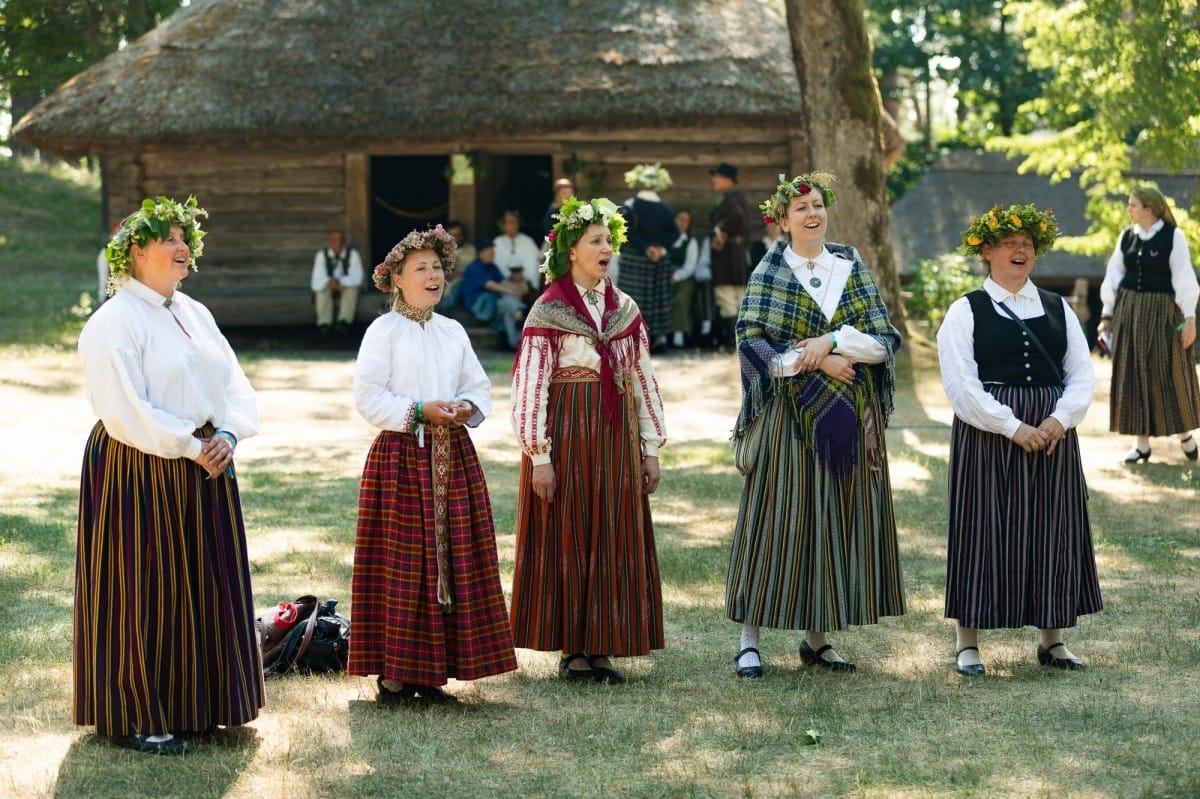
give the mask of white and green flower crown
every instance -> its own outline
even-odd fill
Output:
[[[546,256],[539,270],[549,282],[570,272],[569,251],[590,224],[601,224],[607,227],[612,237],[614,253],[619,250],[619,245],[626,240],[626,222],[618,207],[606,198],[583,200],[573,196],[567,199],[555,216],[556,222],[546,237]]]
[[[1036,257],[1040,256],[1049,249],[1059,233],[1059,227],[1051,209],[1040,211],[1032,204],[1011,205],[1006,211],[997,203],[987,213],[971,218],[970,225],[962,234],[962,243],[958,250],[965,255],[982,255],[983,246],[994,246],[1007,237],[1019,233],[1028,233],[1032,240]]]
[[[374,268],[372,275],[373,283],[380,292],[390,293],[393,289],[391,277],[394,271],[399,270],[408,254],[420,250],[428,249],[434,251],[442,265],[445,275],[451,275],[456,265],[457,242],[440,224],[433,228],[422,231],[416,230],[411,231],[396,244],[382,262]]]
[[[639,164],[624,174],[625,184],[631,188],[641,188],[657,192],[664,191],[673,185],[669,172],[659,163],[652,164]]]
[[[105,249],[105,257],[109,265],[109,275],[105,293],[110,296],[116,293],[129,278],[132,264],[131,249],[134,244],[142,248],[152,240],[165,240],[169,238],[171,225],[177,224],[181,227],[184,239],[190,251],[189,264],[194,272],[197,268],[196,261],[203,251],[202,239],[206,233],[200,229],[199,218],[209,216],[206,210],[199,207],[194,196],[181,203],[163,196],[145,199],[139,210],[125,218]]]
[[[806,195],[815,190],[820,191],[826,207],[831,207],[838,201],[831,185],[837,181],[835,175],[825,172],[814,172],[796,176],[790,180],[783,174],[779,174],[777,190],[767,200],[758,206],[762,212],[764,224],[777,223],[786,216],[789,203],[792,198]]]

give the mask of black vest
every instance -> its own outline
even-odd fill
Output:
[[[1122,236],[1121,243],[1126,272],[1120,284],[1120,288],[1137,292],[1157,292],[1174,293],[1171,277],[1169,259],[1172,251],[1175,226],[1165,221],[1162,228],[1149,239],[1143,240],[1135,234],[1132,227],[1126,229]]]
[[[996,310],[989,295],[981,289],[966,295],[974,317],[974,354],[981,382],[1028,386],[1062,386],[1062,379],[1021,326],[1002,311]],[[1024,320],[1060,368],[1067,351],[1066,320],[1062,298],[1055,294],[1038,288],[1045,315]]]
[[[348,274],[348,264],[351,247],[344,247],[340,254],[335,255],[330,248],[326,248],[324,252],[327,275],[331,278],[335,276],[335,271],[339,279],[344,279]]]

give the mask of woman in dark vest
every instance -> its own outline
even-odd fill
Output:
[[[1094,375],[1085,334],[1063,297],[1037,288],[1028,278],[1037,260],[1052,244],[1059,230],[1052,213],[1027,204],[1002,210],[999,205],[974,220],[963,235],[962,253],[980,255],[989,273],[983,287],[952,303],[936,338],[943,384],[954,413],[949,462],[948,546],[945,616],[957,620],[956,669],[966,677],[985,673],[978,648],[978,629],[1037,627],[1041,633],[1036,655],[1040,664],[1066,670],[1083,670],[1084,664],[1062,643],[1061,629],[1074,626],[1078,616],[1099,611],[1102,607],[1092,543],[1083,470],[1075,427],[1085,418],[1094,390]]]
[[[1110,410],[1110,431],[1138,437],[1125,459],[1126,464],[1150,459],[1150,436],[1178,435],[1183,454],[1192,462],[1198,459],[1198,447],[1190,432],[1200,426],[1200,395],[1192,346],[1196,337],[1195,312],[1200,289],[1185,240],[1162,193],[1152,187],[1136,187],[1129,196],[1128,211],[1133,224],[1123,232],[1110,259],[1100,291],[1103,305],[1098,333],[1102,341],[1110,342],[1113,358]]]

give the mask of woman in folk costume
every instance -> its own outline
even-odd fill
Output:
[[[625,202],[621,210],[627,221],[627,243],[621,248],[620,281],[623,290],[632,297],[643,315],[654,349],[665,345],[671,328],[672,277],[674,270],[670,257],[670,249],[680,237],[674,212],[658,195],[673,185],[668,171],[659,164],[640,164],[624,174],[626,185],[636,190],[636,194]]]
[[[191,197],[184,204],[159,196],[125,219],[106,248],[109,299],[91,317],[78,338],[87,398],[98,419],[85,448],[80,491],[74,625],[74,717],[77,724],[95,724],[98,735],[141,752],[177,755],[186,751],[185,736],[252,721],[263,704],[262,668],[254,634],[254,612],[245,532],[233,460],[237,442],[256,433],[258,418],[255,394],[230,347],[206,307],[177,289],[203,250],[199,218],[208,215]]]
[[[473,680],[514,670],[516,665],[499,573],[491,506],[482,469],[466,428],[478,426],[490,411],[490,381],[474,353],[463,326],[432,311],[444,293],[446,275],[456,264],[456,242],[440,225],[431,230],[410,232],[372,273],[377,289],[393,294],[392,310],[376,319],[366,331],[356,361],[354,393],[356,407],[367,422],[382,428],[370,448],[361,481],[352,585],[353,630],[347,671],[357,675],[378,675],[378,698],[381,703],[454,703],[458,699],[440,688],[450,679]]]
[[[559,676],[568,681],[618,683],[624,680],[609,658],[639,656],[663,647],[662,599],[648,498],[659,483],[658,449],[666,442],[662,403],[649,354],[647,331],[637,305],[605,276],[618,246],[624,240],[625,220],[609,200],[567,199],[547,240],[548,250],[542,270],[549,285],[528,314],[513,371],[512,422],[523,452],[519,482],[515,566],[511,617],[516,646],[545,651],[560,651]]]
[[[936,336],[943,385],[955,414],[950,447],[947,567],[945,616],[956,620],[956,670],[967,677],[985,673],[978,647],[978,629],[1039,627],[1041,643],[1035,651],[1040,664],[1066,670],[1083,670],[1084,664],[1063,644],[1062,629],[1073,627],[1078,616],[1099,611],[1102,606],[1087,507],[1087,495],[1075,426],[1084,419],[1092,398],[1095,380],[1085,333],[1064,297],[1038,289],[1029,278],[1038,257],[1050,248],[1059,230],[1052,212],[1016,204],[1003,211],[999,205],[973,220],[963,235],[962,252],[983,258],[989,275],[982,288],[952,303]]]
[[[734,433],[736,464],[746,477],[731,549],[726,596],[726,616],[743,625],[735,672],[739,677],[762,677],[758,638],[760,626],[806,631],[798,649],[803,663],[838,672],[855,671],[827,642],[827,633],[905,612],[884,432],[893,406],[895,352],[901,343],[869,272],[852,246],[824,242],[828,207],[834,204],[833,175],[817,172],[788,180],[782,175],[776,192],[762,206],[765,222],[778,221],[786,237],[771,249],[752,273],[736,327],[744,397]]]
[[[1200,426],[1200,383],[1197,379],[1195,351],[1197,303],[1200,289],[1185,238],[1164,195],[1155,187],[1137,186],[1129,194],[1127,208],[1132,224],[1122,232],[1109,260],[1100,290],[1103,305],[1098,334],[1112,344],[1113,360],[1110,407],[1110,431],[1137,436],[1133,447],[1124,458],[1126,464],[1150,460],[1150,436],[1177,436],[1182,453],[1191,462],[1200,458],[1200,450],[1190,431]]]

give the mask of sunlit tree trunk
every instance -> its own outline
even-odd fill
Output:
[[[862,0],[786,0],[787,19],[802,98],[803,116],[791,166],[796,173],[821,169],[838,175],[838,205],[831,217],[831,239],[855,245],[872,272],[893,322],[902,332],[906,329],[899,282],[890,239],[889,210],[885,177],[881,97],[872,71],[871,49]]]

